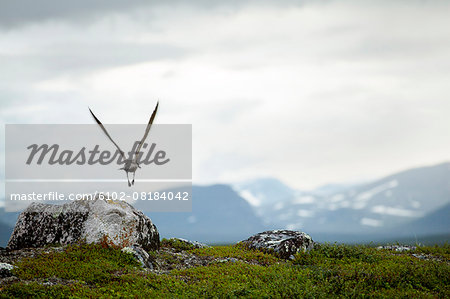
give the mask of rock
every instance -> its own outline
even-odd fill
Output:
[[[149,255],[145,250],[140,247],[136,245],[134,245],[130,247],[125,247],[121,250],[124,252],[131,253],[139,262],[143,268],[147,268],[151,270],[153,270],[153,265]]]
[[[270,231],[266,231],[252,236],[246,240],[240,242],[250,249],[256,249],[265,252],[272,252],[281,258],[288,259],[293,259],[296,253],[305,251],[313,248],[314,243],[311,237],[307,234],[303,232],[287,230],[274,230]]]
[[[382,246],[378,246],[377,249],[393,250],[399,252],[403,252],[407,251],[416,250],[416,246],[404,245],[386,245]]]
[[[211,246],[204,244],[197,241],[192,241],[181,238],[172,238],[168,241],[174,240],[182,243],[193,249],[203,248],[207,248]]]
[[[427,260],[428,258],[428,256],[424,254],[412,254],[412,256],[417,257],[415,258]]]
[[[104,243],[122,248],[127,246],[138,245],[147,250],[159,249],[159,234],[156,227],[149,218],[129,204],[124,201],[101,199],[97,196],[93,201],[87,199],[74,201],[63,205],[56,205],[37,203],[33,203],[20,214],[7,246],[11,250],[32,247],[41,247],[51,244],[59,244],[63,245],[83,241],[90,243]]]
[[[12,276],[11,270],[15,267],[14,266],[10,264],[6,263],[0,263],[0,278],[3,278]]]
[[[239,261],[237,258],[231,258],[227,257],[222,259],[217,259],[217,263],[235,263]]]

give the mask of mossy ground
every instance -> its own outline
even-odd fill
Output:
[[[450,298],[450,245],[436,247],[420,247],[413,251],[398,253],[366,246],[333,245],[323,244],[306,253],[297,254],[293,261],[281,260],[269,254],[247,249],[239,245],[221,246],[200,249],[182,248],[174,243],[175,248],[170,248],[171,244],[163,242],[162,250],[151,253],[155,260],[166,260],[166,264],[174,265],[170,271],[147,271],[140,268],[132,256],[117,249],[96,245],[81,244],[69,246],[59,252],[43,253],[31,258],[25,258],[17,262],[14,274],[18,279],[7,282],[0,286],[0,297],[15,297],[19,298],[32,297],[67,297],[71,298],[84,297],[150,298],[161,297],[166,298],[233,297],[265,298],[293,298],[368,297],[404,298],[411,297]],[[186,261],[195,258],[205,262],[201,265],[197,263],[186,266]]]

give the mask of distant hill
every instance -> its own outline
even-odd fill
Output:
[[[11,234],[16,222],[19,212],[5,212],[4,208],[0,208],[0,245],[1,247],[5,247],[10,238]]]
[[[436,234],[418,235],[406,237],[397,237],[390,239],[380,238],[380,244],[397,244],[395,243],[414,245],[428,245],[426,246],[449,244],[450,242],[450,233],[446,233],[442,234]]]
[[[396,230],[400,236],[404,235],[425,236],[423,235],[441,234],[450,233],[450,203],[426,215],[426,216],[410,222],[397,228]]]
[[[17,220],[18,216],[20,213],[21,212],[6,212],[4,208],[0,208],[0,218],[2,223],[6,224],[11,227],[14,227]]]
[[[161,236],[166,238],[173,237],[178,237],[210,243],[227,243],[239,241],[249,237],[251,235],[266,229],[261,220],[255,213],[247,201],[242,198],[228,185],[214,185],[210,186],[193,186],[192,191],[192,213],[145,213],[150,217],[157,227]]]
[[[7,243],[8,242],[10,237],[13,230],[14,229],[10,226],[2,222],[0,222],[0,247],[6,247]]]

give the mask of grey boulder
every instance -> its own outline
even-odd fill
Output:
[[[3,278],[12,276],[12,272],[11,272],[14,268],[14,266],[7,263],[0,263],[0,278]]]
[[[300,252],[304,252],[307,250],[312,249],[314,243],[311,237],[307,234],[303,232],[287,230],[272,230],[256,234],[245,240],[240,243],[251,249],[261,250],[260,251],[273,253],[283,259],[293,259],[295,254]]]
[[[378,246],[377,249],[394,250],[392,251],[402,252],[414,250],[416,250],[416,246],[404,245],[386,245],[382,246]]]
[[[31,247],[41,247],[51,244],[58,244],[63,245],[83,241],[90,243],[104,243],[122,248],[134,245],[138,245],[146,250],[154,250],[159,248],[159,233],[152,221],[140,211],[124,201],[97,198],[92,200],[84,199],[60,205],[33,203],[19,215],[18,220],[8,243],[7,248],[12,250]]]
[[[168,240],[170,241],[172,240],[180,242],[185,245],[194,248],[192,249],[206,248],[210,247],[210,246],[197,241],[185,240],[187,239],[179,238],[172,238]]]

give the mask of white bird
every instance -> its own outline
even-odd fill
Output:
[[[124,152],[120,148],[114,141],[98,118],[97,118],[89,107],[89,111],[97,123],[113,144],[116,146],[124,160],[125,164],[124,167],[118,170],[123,170],[127,173],[128,186],[134,185],[135,176],[135,172],[137,168],[141,168],[137,161],[139,154],[144,142],[147,137],[157,112],[159,104],[159,100],[150,118],[145,131],[144,135],[139,144],[133,156],[132,154],[129,159],[126,159]],[[133,178],[131,184],[130,182],[128,173],[130,172],[133,173]]]

